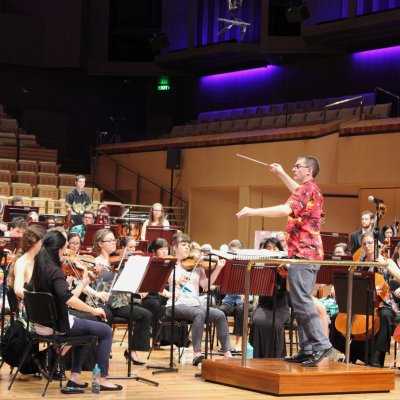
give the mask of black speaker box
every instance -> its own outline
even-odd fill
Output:
[[[167,152],[167,157],[166,168],[169,169],[180,169],[180,165],[181,153],[180,149],[168,149]]]

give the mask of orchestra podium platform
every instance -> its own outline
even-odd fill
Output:
[[[368,367],[361,365],[346,364],[326,359],[315,367],[303,367],[299,364],[285,362],[281,359],[253,359],[247,360],[247,367],[242,367],[240,358],[229,360],[203,360],[202,364],[201,377],[207,381],[275,395],[335,394],[342,393],[370,392],[387,392],[395,388],[395,371],[391,369],[384,369]]]

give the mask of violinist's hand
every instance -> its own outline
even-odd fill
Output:
[[[109,300],[110,294],[106,292],[99,292],[96,297],[101,301],[104,303],[105,303]]]
[[[82,276],[82,281],[83,287],[86,287],[91,281],[91,277],[90,279],[89,274],[87,270],[85,270]]]
[[[105,265],[97,262],[95,264],[95,271],[99,274],[107,267],[103,266]]]
[[[244,207],[243,209],[239,211],[236,215],[239,219],[240,218],[244,216],[254,216],[255,214],[255,209],[248,207]]]
[[[269,167],[270,171],[279,176],[284,174],[285,172],[283,168],[280,164],[276,163],[273,163],[269,165]]]
[[[222,258],[220,258],[217,263],[216,268],[222,269],[225,265],[226,264],[226,260]]]
[[[394,296],[399,297],[400,297],[400,288],[399,288],[394,291],[393,292]]]
[[[93,308],[92,311],[92,315],[97,316],[95,317],[100,317],[101,319],[106,320],[106,314],[104,310],[105,309],[99,308]]]

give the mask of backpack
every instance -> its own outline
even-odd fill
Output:
[[[18,367],[29,344],[25,328],[21,321],[15,320],[6,330],[1,344],[0,345],[1,359],[12,367]],[[37,367],[32,358],[32,354],[35,350],[33,346],[30,353],[26,358],[24,363],[21,367],[20,372],[23,374],[33,374],[39,372]]]

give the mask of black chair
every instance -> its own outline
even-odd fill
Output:
[[[174,338],[171,339],[170,334],[169,336],[169,340],[174,340],[174,344],[178,345],[178,352],[179,356],[178,361],[180,363],[182,358],[185,347],[188,347],[190,344],[188,337],[192,326],[192,321],[181,319],[175,319],[174,324],[174,330],[178,333],[177,337],[174,333]],[[172,325],[172,320],[170,316],[162,316],[159,321],[160,326],[158,330],[153,338],[151,347],[148,354],[147,359],[149,359],[154,348],[160,336],[162,329],[164,328],[168,329],[167,331],[169,334]]]
[[[16,319],[18,315],[19,310],[18,305],[18,299],[12,287],[10,286],[6,286],[6,295],[8,302],[9,306],[9,310],[6,310],[5,315],[0,317],[5,318],[8,314],[10,324],[12,324]],[[0,364],[0,370],[4,364],[4,360],[3,359]],[[11,366],[10,370],[10,374],[12,373],[13,369]]]
[[[17,375],[26,358],[34,345],[43,342],[49,345],[54,345],[58,350],[56,359],[53,364],[49,363],[49,372],[47,381],[42,397],[46,394],[48,386],[52,379],[53,374],[58,364],[63,362],[63,349],[67,346],[71,347],[76,346],[92,346],[97,344],[97,337],[90,335],[76,337],[56,334],[56,322],[58,318],[57,311],[53,297],[50,293],[34,292],[27,291],[23,293],[27,317],[27,327],[31,324],[51,325],[53,330],[52,335],[41,335],[27,329],[27,335],[29,343],[16,372],[15,372],[8,388],[10,390]],[[62,378],[60,373],[60,388],[62,385]]]

